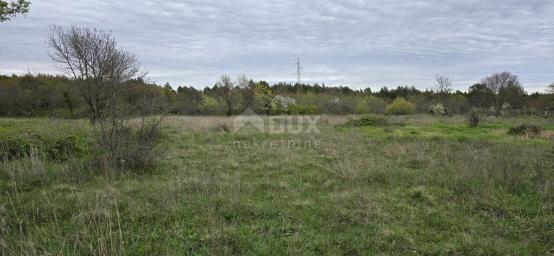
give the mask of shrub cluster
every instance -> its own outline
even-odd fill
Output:
[[[317,106],[313,105],[296,104],[288,107],[288,112],[291,114],[301,114],[299,115],[308,114],[315,114],[317,111]]]
[[[542,127],[532,124],[523,124],[509,128],[508,134],[515,135],[534,136],[538,135],[542,132]]]
[[[84,139],[74,135],[59,136],[49,136],[41,134],[23,134],[14,136],[10,135],[5,135],[0,138],[0,159],[18,159],[27,157],[34,152],[39,152],[49,159],[56,160],[65,160],[68,156],[82,153],[86,150],[87,144]]]
[[[359,127],[368,126],[386,126],[388,125],[388,121],[385,117],[377,115],[370,114],[366,114],[359,118],[351,120],[346,124],[349,126]]]
[[[154,167],[158,159],[158,155],[155,149],[156,144],[160,136],[159,121],[143,122],[138,126],[129,122],[123,122],[114,127],[109,127],[95,128],[95,133],[94,150],[93,155],[97,163],[102,170],[139,170]]]
[[[397,97],[392,103],[387,106],[385,112],[386,114],[395,115],[404,115],[411,114],[415,113],[415,106],[402,97]]]

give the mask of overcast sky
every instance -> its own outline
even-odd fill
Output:
[[[234,76],[243,73],[257,80],[275,81],[295,81],[295,60],[300,57],[303,67],[303,81],[324,83],[328,85],[346,85],[356,88],[408,85],[414,85],[421,89],[432,88],[437,75],[450,76],[455,82],[455,88],[465,90],[473,83],[494,72],[509,71],[518,74],[527,91],[541,91],[554,80],[554,2],[550,0],[421,0],[417,1],[399,0],[265,0],[228,0],[220,1],[198,0],[179,1],[111,0],[32,0],[30,13],[0,24],[0,73],[57,73],[49,58],[45,40],[50,24],[94,27],[112,31],[120,45],[139,55],[143,65],[149,72],[148,78],[159,84],[170,82],[172,86],[191,85],[199,88],[211,85],[224,73]]]

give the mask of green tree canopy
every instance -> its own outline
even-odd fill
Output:
[[[475,107],[479,107],[488,109],[489,108],[494,105],[495,101],[495,93],[486,85],[482,83],[478,83],[471,86],[468,91],[468,95],[470,104]]]
[[[19,0],[12,2],[8,2],[0,0],[0,22],[6,21],[13,17],[14,17],[18,14],[25,14],[29,12],[30,2],[25,0]]]

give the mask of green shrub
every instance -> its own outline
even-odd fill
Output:
[[[317,112],[317,106],[313,105],[306,105],[300,104],[296,104],[294,105],[290,105],[288,108],[288,112],[291,114],[313,114]]]
[[[8,136],[4,136],[6,137],[0,138],[0,155],[2,159],[6,159],[21,158],[30,154],[32,145],[28,140],[25,140],[20,137]]]
[[[538,135],[542,132],[542,127],[532,124],[523,124],[509,128],[508,134],[515,135],[534,136]]]
[[[361,127],[366,126],[384,126],[388,125],[388,122],[386,118],[382,116],[368,114],[359,118],[351,120],[346,124],[349,126]]]
[[[386,101],[381,98],[373,96],[369,96],[367,101],[369,110],[370,113],[379,114],[383,114],[385,110],[386,106]]]
[[[398,97],[390,104],[386,107],[386,114],[399,115],[404,115],[411,114],[415,113],[415,105],[409,102],[405,99],[401,97]]]
[[[359,114],[365,114],[369,112],[369,107],[366,101],[360,101],[356,103],[356,113]]]
[[[9,135],[0,137],[0,159],[19,159],[29,156],[34,151],[40,153],[49,159],[58,160],[65,160],[68,156],[81,153],[86,149],[86,142],[75,135],[57,136],[51,136],[40,134],[19,134],[17,135]]]

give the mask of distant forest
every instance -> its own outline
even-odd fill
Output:
[[[480,82],[470,86],[467,92],[451,90],[451,81],[447,78],[437,78],[436,89],[419,90],[412,86],[399,86],[395,88],[384,87],[377,91],[373,91],[369,88],[355,90],[348,87],[330,87],[323,84],[298,84],[284,83],[270,84],[264,81],[255,81],[242,76],[236,79],[224,76],[213,86],[201,90],[181,85],[175,89],[168,84],[161,86],[140,79],[136,79],[125,82],[120,100],[131,104],[146,99],[155,103],[160,112],[183,115],[237,115],[248,109],[260,114],[276,115],[281,114],[340,114],[385,113],[387,105],[397,98],[403,98],[414,106],[415,113],[463,114],[476,109],[492,115],[503,115],[506,109],[510,113],[543,115],[545,110],[554,109],[554,93],[526,93],[516,76],[506,72],[491,75]],[[67,77],[41,74],[16,76],[0,75],[0,116],[46,116],[70,118],[81,118],[87,116],[87,106],[80,93],[79,85]]]

